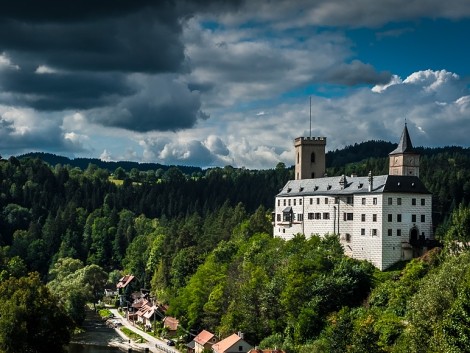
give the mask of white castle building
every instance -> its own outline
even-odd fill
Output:
[[[367,260],[382,270],[401,260],[407,260],[422,253],[428,240],[432,239],[432,196],[419,178],[419,155],[414,151],[406,124],[405,125],[398,147],[390,153],[389,174],[375,176],[370,173],[364,177],[353,176],[325,177],[325,154],[326,138],[322,137],[295,139],[296,154],[295,179],[288,182],[276,197],[273,224],[274,236],[289,240],[299,233],[309,237],[313,235],[338,234],[347,255],[357,259]]]

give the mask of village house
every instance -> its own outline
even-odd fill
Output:
[[[230,336],[211,346],[214,353],[248,353],[253,347],[249,344],[243,339],[243,334],[239,332],[238,334],[233,334]]]
[[[187,352],[190,353],[201,353],[204,349],[209,350],[211,349],[214,344],[218,341],[216,336],[210,332],[206,330],[203,330],[197,335],[195,337],[187,346]]]
[[[166,316],[163,320],[163,326],[167,331],[167,335],[168,337],[172,337],[176,336],[177,330],[178,330],[179,320],[175,319],[177,318]]]

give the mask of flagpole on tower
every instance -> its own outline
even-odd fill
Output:
[[[311,96],[309,97],[310,99],[310,140],[312,137],[312,109],[311,100]]]

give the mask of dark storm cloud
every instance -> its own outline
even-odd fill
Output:
[[[221,11],[224,7],[225,2],[209,1],[116,1],[112,0],[96,1],[87,0],[81,1],[47,1],[19,0],[2,5],[0,16],[0,50],[9,53],[14,60],[26,59],[58,68],[80,70],[97,70],[152,73],[181,71],[184,67],[184,48],[180,40],[182,28],[182,19],[190,17],[197,11]]]
[[[117,116],[101,117],[95,121],[105,125],[115,126],[137,131],[164,130],[175,130],[192,127],[198,118],[208,118],[200,110],[199,96],[192,97],[187,88],[180,87],[180,91],[185,91],[182,100],[174,99],[154,102],[141,99],[147,95],[140,91],[149,88],[144,86],[137,89],[126,80],[135,73],[156,76],[162,74],[187,72],[185,49],[180,38],[184,21],[199,11],[215,12],[238,6],[239,1],[161,1],[139,0],[135,1],[95,0],[68,1],[50,0],[45,1],[19,0],[4,3],[0,12],[0,53],[12,63],[12,67],[0,71],[0,87],[3,93],[3,104],[33,108],[37,110],[96,109],[106,106],[102,111],[115,112]],[[35,73],[38,67],[47,67],[47,74]],[[154,90],[153,95],[165,94],[167,87],[160,86],[161,92]]]
[[[350,86],[361,84],[384,84],[390,82],[392,75],[390,72],[377,72],[372,65],[362,63],[362,62],[356,60],[349,64],[342,64],[337,66],[326,72],[322,78],[329,82],[337,84],[342,84]]]
[[[27,23],[9,20],[3,21],[0,25],[0,50],[8,53],[14,62],[26,62],[30,64],[45,65],[64,70],[141,72],[154,73],[180,71],[184,69],[184,49],[179,39],[181,30],[180,25],[177,21],[172,23],[157,21],[151,12],[140,12],[117,18],[111,18],[100,21],[94,21],[63,23]]]
[[[89,115],[92,121],[103,125],[117,127],[140,132],[145,132],[154,130],[163,131],[174,131],[194,126],[198,119],[207,119],[208,115],[201,111],[201,105],[200,96],[197,91],[190,91],[186,85],[176,80],[170,75],[161,75],[153,77],[140,76],[134,77],[132,84],[137,93],[122,99],[114,106],[92,111]]]
[[[188,15],[199,10],[212,11],[216,11],[222,8],[238,6],[243,1],[193,0],[184,1],[166,0],[159,1],[151,0],[136,0],[130,1],[102,0],[98,1],[94,0],[65,1],[61,0],[45,0],[41,1],[31,0],[18,0],[6,2],[2,6],[2,10],[0,14],[0,18],[15,18],[23,21],[42,22],[60,22],[86,19],[114,17],[144,10],[155,11],[163,18],[169,19],[176,16]]]
[[[31,71],[23,70],[4,70],[0,75],[0,88],[4,91],[14,93],[15,100],[6,103],[30,107],[40,110],[88,109],[88,108],[100,106],[111,103],[118,97],[133,93],[132,89],[128,86],[124,75],[113,73],[49,73],[39,74]]]

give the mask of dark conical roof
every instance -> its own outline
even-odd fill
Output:
[[[396,149],[389,154],[391,155],[395,154],[408,153],[414,153],[414,152],[410,136],[409,135],[406,123],[402,133],[400,140]]]

